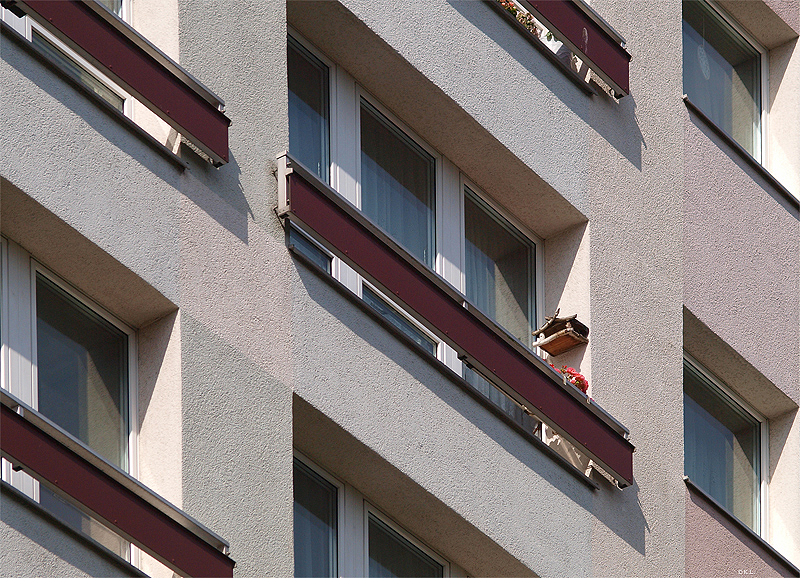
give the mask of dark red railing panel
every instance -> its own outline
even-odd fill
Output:
[[[233,577],[233,560],[158,510],[133,492],[19,415],[3,404],[0,425],[0,448],[8,458],[71,497],[146,551],[183,575],[194,577]]]
[[[629,63],[632,56],[582,9],[572,0],[527,0],[522,4],[532,9],[532,13],[557,35],[562,34],[574,47],[583,60],[587,60],[589,65],[593,65],[623,94],[629,94]]]
[[[630,485],[633,477],[632,462],[633,445],[598,417],[584,404],[577,400],[482,321],[428,278],[404,258],[295,171],[288,176],[291,214],[332,246],[344,259],[367,274],[388,292],[393,294],[429,325],[431,329],[496,375],[500,380],[519,394],[527,403],[562,429]]]
[[[46,26],[54,28],[88,54],[106,74],[145,103],[165,120],[218,162],[228,162],[228,128],[231,122],[218,108],[204,98],[141,47],[123,34],[92,9],[79,0],[19,0],[26,12]]]

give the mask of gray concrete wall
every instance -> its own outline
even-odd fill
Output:
[[[759,177],[690,116],[681,100],[681,3],[593,2],[593,7],[629,40],[632,95],[616,101],[603,93],[589,98],[482,2],[399,2],[391,10],[376,2],[220,2],[189,0],[163,6],[163,21],[133,19],[192,74],[224,99],[233,122],[230,132],[231,162],[216,170],[183,148],[190,169],[182,172],[4,35],[0,68],[3,136],[3,208],[28,206],[5,198],[30,198],[80,258],[64,262],[36,232],[3,214],[4,231],[72,283],[116,311],[142,290],[147,295],[124,317],[140,330],[140,469],[142,480],[231,542],[237,576],[292,575],[292,445],[355,487],[413,534],[473,575],[648,576],[683,572],[692,551],[684,530],[697,512],[687,509],[682,446],[682,352],[687,318],[691,336],[714,334],[732,349],[721,354],[774,386],[773,476],[782,505],[797,499],[797,403],[800,398],[800,229],[798,219]],[[275,154],[287,148],[286,20],[545,242],[547,314],[557,306],[591,324],[590,345],[564,358],[590,376],[591,396],[632,431],[635,484],[621,492],[601,479],[593,491],[460,389],[453,381],[288,253],[276,207]],[[796,50],[784,42],[780,55],[790,72],[782,89],[794,86]],[[36,541],[12,534],[25,547],[8,562],[23,566]],[[800,522],[786,515],[772,525],[797,539]],[[80,264],[83,258],[107,264],[99,278]],[[775,1],[779,14],[797,6]],[[119,274],[137,284],[113,283]]]

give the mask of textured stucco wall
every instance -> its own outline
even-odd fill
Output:
[[[800,101],[800,46],[797,37],[769,51],[770,103],[768,129],[768,168],[796,198],[800,200],[800,124],[797,120],[797,108]],[[800,14],[800,5],[796,9]]]
[[[687,110],[684,117],[687,153],[683,179],[685,191],[684,291],[686,307],[797,404],[800,400],[800,355],[800,301],[796,298],[800,292],[800,223],[797,213],[786,207],[771,187]]]
[[[680,475],[683,469],[681,349],[682,286],[680,274],[682,217],[681,213],[682,127],[679,119],[682,89],[681,48],[681,6],[679,2],[626,3],[602,0],[591,4],[625,39],[631,56],[631,95],[615,102],[603,96],[597,100],[605,104],[595,108],[595,123],[606,128],[591,135],[592,162],[590,166],[592,203],[588,216],[591,223],[592,396],[631,430],[631,439],[637,449],[634,458],[635,485],[619,493],[597,492],[595,503],[596,519],[593,540],[593,575],[646,576],[683,573],[683,491]]]
[[[272,210],[277,204],[276,182],[271,173],[277,151],[288,149],[285,3],[277,1],[221,3],[210,0],[181,1],[178,11],[180,63],[224,100],[233,122],[229,132],[231,162],[217,170],[198,162],[184,175],[181,211],[181,368],[183,379],[183,506],[200,520],[214,520],[214,529],[231,542],[237,577],[285,576],[293,574],[291,382],[285,370],[288,332],[286,287],[288,259],[282,230]]]
[[[687,310],[685,333],[688,350],[770,420],[768,527],[765,537],[784,555],[796,564],[800,554],[798,540],[800,524],[797,404],[800,400],[800,213],[796,202],[776,189],[689,110],[683,112],[686,149],[684,172],[684,297]],[[795,195],[800,174],[800,142],[798,138],[798,54],[796,38],[770,50],[770,70],[769,169]],[[794,27],[800,8],[797,2],[781,2],[783,16]],[[687,548],[691,529],[687,519]]]
[[[398,476],[384,482],[353,461],[317,456],[399,522],[471,573],[558,576],[649,576],[683,572],[691,550],[684,523],[701,515],[688,507],[683,481],[681,352],[684,305],[796,403],[800,360],[800,262],[798,222],[744,165],[721,151],[719,142],[692,122],[682,102],[680,3],[592,2],[594,8],[629,40],[632,94],[620,101],[582,93],[481,1],[401,2],[391,8],[363,0],[336,3],[188,0],[164,6],[166,19],[141,24],[163,48],[225,101],[231,119],[231,162],[216,170],[184,150],[190,169],[182,173],[4,36],[0,97],[5,104],[0,126],[3,148],[2,175],[180,309],[140,330],[143,479],[231,542],[237,576],[292,575],[292,401],[325,416],[328,426],[310,423],[303,444],[330,432],[381,472]],[[454,383],[288,254],[276,216],[275,154],[287,148],[286,10],[290,21],[468,176],[547,240],[546,306],[567,305],[591,323],[590,346],[574,355],[591,378],[592,396],[633,432],[635,485],[620,492],[604,482],[593,492],[459,389]],[[796,413],[775,421],[786,442],[773,469],[782,505],[797,499],[798,434]],[[788,349],[752,348],[766,324]],[[798,537],[798,520],[788,516],[773,518],[773,529]],[[414,516],[430,504],[442,521]],[[456,539],[466,524],[470,542]],[[782,322],[763,323],[780,310]],[[420,501],[402,509],[404,496]]]
[[[686,511],[686,577],[691,578],[726,577],[744,575],[758,577],[795,576],[792,572],[766,549],[723,515],[701,496],[693,492],[687,488],[685,497]]]
[[[179,254],[176,233],[178,219],[178,170],[147,145],[135,137],[115,119],[40,63],[4,34],[0,45],[3,113],[0,126],[4,141],[2,168],[4,177],[110,255],[133,271],[173,302],[178,300],[177,275]]]
[[[433,496],[506,550],[533,571],[546,576],[583,576],[591,574],[586,555],[591,539],[591,490],[562,470],[556,463],[478,404],[432,366],[300,264],[291,289],[293,297],[292,322],[296,334],[292,354],[295,392]],[[470,551],[452,536],[421,525],[402,511],[388,511],[437,550],[451,557],[471,574],[499,574],[503,565],[492,568],[490,560],[474,561],[482,553]],[[391,495],[396,485],[385,479],[383,490]],[[360,478],[347,480],[359,488]],[[557,526],[547,523],[558,518]]]

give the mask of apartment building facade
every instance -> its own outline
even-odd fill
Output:
[[[208,0],[19,0],[2,2],[1,319],[2,353],[2,487],[0,571],[4,576],[779,576],[800,576],[800,2],[796,0],[700,0],[648,2],[593,0],[432,0],[385,4],[359,0],[220,3]]]

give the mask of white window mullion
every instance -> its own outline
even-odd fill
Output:
[[[368,567],[366,565],[367,554],[366,549],[366,536],[363,523],[364,515],[364,502],[362,494],[348,484],[344,490],[344,510],[341,517],[343,529],[343,555],[340,565],[340,577],[345,578],[358,578],[367,576]]]
[[[21,246],[9,240],[5,242],[4,267],[3,276],[5,285],[3,289],[3,356],[6,363],[3,386],[10,393],[34,409],[38,408],[33,381],[33,295],[30,284],[31,272],[31,263],[30,256]],[[3,479],[34,500],[38,500],[39,490],[37,481],[23,471],[14,471],[9,462],[3,460]]]
[[[331,84],[336,86],[332,91],[332,115],[331,140],[335,143],[331,145],[332,157],[332,178],[333,188],[345,198],[356,206],[360,206],[358,178],[360,168],[359,107],[359,99],[355,80],[337,66],[331,73]],[[335,257],[332,263],[332,275],[360,297],[360,276],[350,267]]]
[[[29,254],[16,243],[9,241],[7,247],[8,263],[7,267],[8,275],[8,308],[7,321],[8,333],[6,339],[8,366],[8,389],[10,393],[35,409],[38,407],[33,384],[33,334],[34,296],[31,290],[31,264]]]
[[[461,191],[461,177],[459,169],[448,159],[441,157],[441,185],[438,192],[436,209],[437,213],[437,245],[438,249],[437,272],[447,281],[460,291],[464,292],[463,271],[463,207]],[[458,375],[462,375],[463,368],[456,351],[445,343],[441,343],[439,347],[439,357],[442,362]]]

